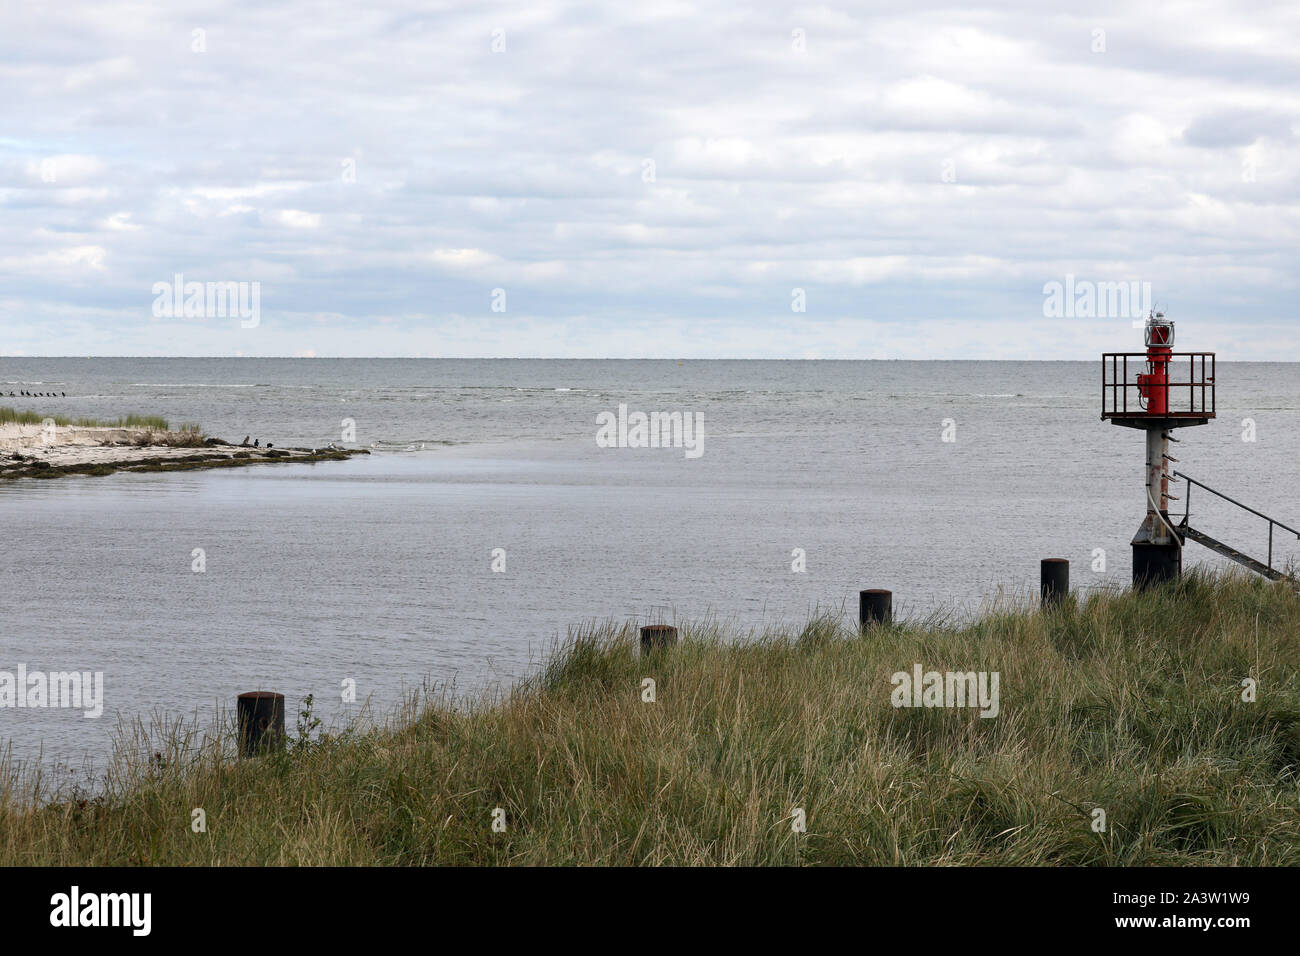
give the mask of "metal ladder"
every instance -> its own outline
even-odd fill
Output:
[[[1300,541],[1300,532],[1178,471],[1173,471],[1174,475],[1187,483],[1184,505],[1185,513],[1176,529],[1181,537],[1192,540],[1256,573],[1275,581],[1287,580],[1300,591],[1300,581],[1284,572],[1273,567],[1274,526],[1294,534]],[[1269,545],[1267,562],[1260,561],[1190,526],[1190,505],[1193,486],[1198,486],[1226,501],[1269,522]]]

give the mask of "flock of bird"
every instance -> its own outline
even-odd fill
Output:
[[[7,396],[12,398],[21,397],[44,398],[67,397],[66,392],[34,393],[24,390],[20,390],[19,392],[9,391]],[[251,436],[246,436],[240,446],[258,448],[263,447],[259,438],[250,442]],[[267,442],[264,447],[268,449],[274,449],[273,443]],[[0,397],[3,397],[5,393],[0,390]]]

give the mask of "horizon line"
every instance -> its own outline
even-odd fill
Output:
[[[550,361],[593,362],[635,361],[674,362],[813,362],[831,363],[874,362],[953,363],[962,362],[1028,362],[1045,364],[1101,361],[1101,357],[1072,359],[998,358],[798,358],[791,357],[769,358],[724,357],[701,358],[679,357],[644,357],[482,356],[358,356],[226,355],[0,355],[0,362],[7,360],[68,360],[91,361],[103,359],[200,360],[397,361]],[[1300,359],[1222,359],[1226,362],[1246,364],[1300,364]],[[1146,354],[1137,350],[1131,354]]]

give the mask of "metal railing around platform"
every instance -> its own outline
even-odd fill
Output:
[[[1170,381],[1156,386],[1146,386],[1147,390],[1162,389],[1165,393],[1167,413],[1156,417],[1177,418],[1214,418],[1217,409],[1215,392],[1216,360],[1214,352],[1175,352],[1170,354],[1167,369]],[[1104,353],[1102,365],[1102,418],[1134,418],[1150,414],[1142,397],[1137,375],[1151,371],[1147,352]]]

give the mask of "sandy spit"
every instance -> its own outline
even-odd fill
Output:
[[[221,444],[213,445],[183,446],[175,443],[183,440],[182,435],[135,428],[92,428],[7,424],[0,426],[0,477],[25,474],[42,462],[53,468],[88,466],[128,467],[141,462],[178,462],[208,460],[220,465],[220,459],[232,459],[242,453],[248,463],[283,461],[296,459],[319,460],[321,456],[340,457],[350,453],[331,449],[277,449],[272,454],[266,449]]]

